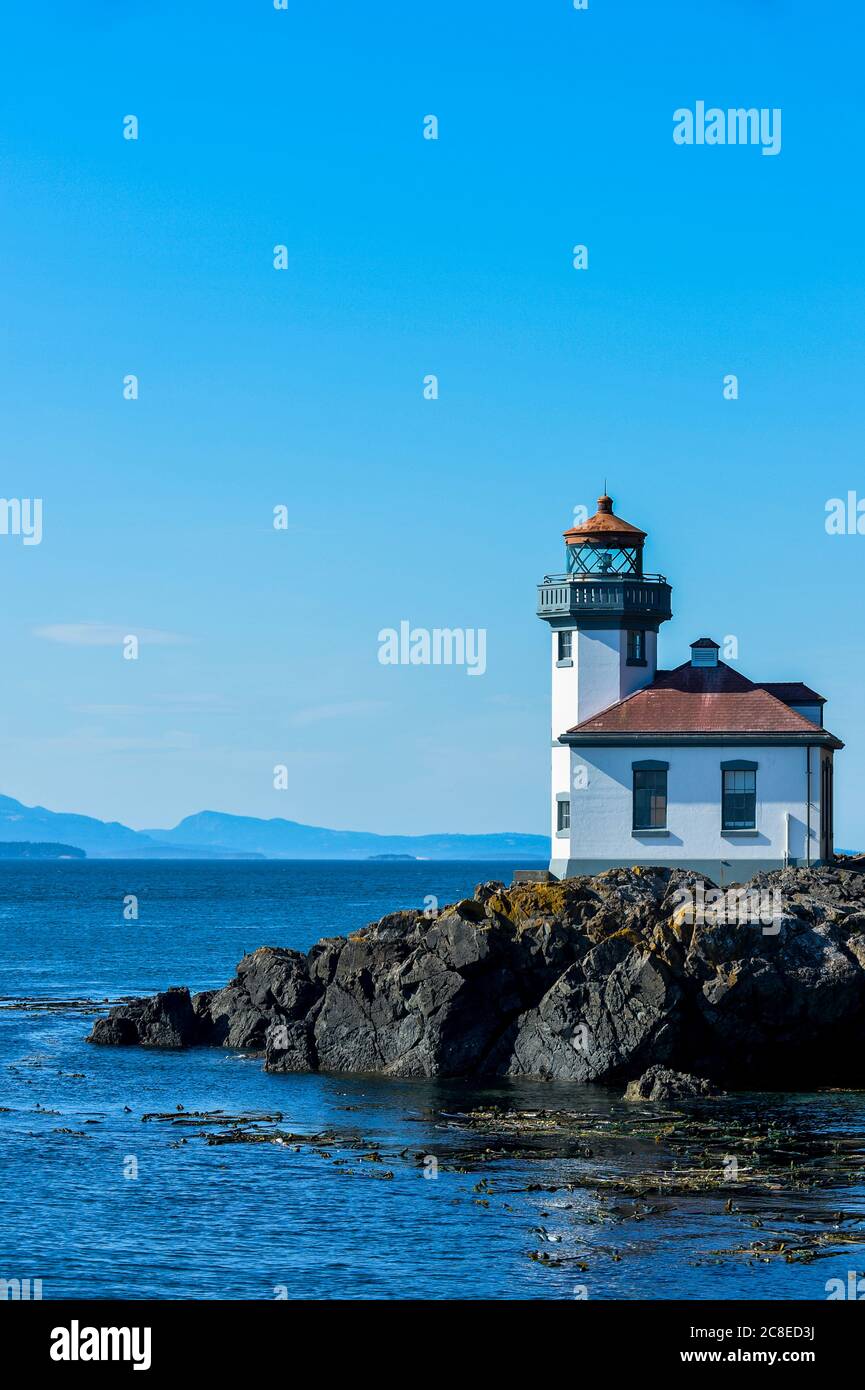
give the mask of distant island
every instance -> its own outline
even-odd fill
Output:
[[[104,822],[92,817],[27,806],[11,797],[0,795],[0,843],[59,842],[73,850],[85,851],[88,858],[139,859],[210,859],[380,860],[519,861],[523,867],[549,862],[550,842],[547,836],[520,833],[391,835],[316,827],[282,818],[262,819],[206,810],[185,818],[172,828],[137,831],[118,822]]]
[[[0,842],[0,860],[48,860],[69,859],[82,860],[88,857],[83,849],[66,844],[45,842],[18,841],[20,842]]]

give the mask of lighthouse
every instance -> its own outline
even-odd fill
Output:
[[[550,629],[551,705],[551,873],[558,878],[641,864],[694,868],[721,885],[743,881],[758,871],[832,860],[834,753],[844,745],[823,726],[824,697],[800,681],[756,682],[721,660],[719,643],[706,636],[690,643],[690,659],[672,669],[658,668],[658,633],[671,616],[671,586],[662,574],[646,572],[642,561],[647,532],[615,515],[612,499],[604,493],[593,516],[565,532],[565,571],[545,577],[538,589],[537,614]]]
[[[657,635],[661,623],[671,618],[671,588],[664,576],[644,572],[643,557],[646,532],[615,515],[612,498],[605,494],[598,498],[597,511],[587,521],[564,532],[565,573],[546,576],[538,591],[538,615],[549,624],[551,636],[551,829],[553,848],[551,870],[561,876],[563,856],[555,850],[570,838],[572,793],[584,788],[574,786],[569,745],[561,740],[562,733],[652,682],[657,668]]]

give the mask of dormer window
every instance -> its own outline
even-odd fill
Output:
[[[691,644],[691,667],[702,668],[717,667],[718,661],[719,645],[710,638],[702,638]]]

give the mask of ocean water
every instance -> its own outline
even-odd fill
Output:
[[[41,1279],[43,1298],[825,1298],[827,1281],[865,1268],[858,1232],[864,1216],[865,1097],[861,1093],[736,1097],[679,1110],[623,1104],[617,1090],[531,1082],[490,1085],[324,1075],[266,1076],[260,1059],[210,1048],[179,1052],[94,1048],[84,1038],[97,1011],[88,1003],[185,984],[195,989],[222,985],[243,954],[264,943],[305,949],[323,935],[342,934],[401,906],[456,900],[485,878],[509,880],[513,864],[387,863],[201,863],[82,862],[0,865],[0,1279]],[[676,1190],[675,1173],[706,1162],[706,1125],[719,1164],[727,1148],[742,1163],[742,1198],[725,1210],[730,1189],[686,1192]],[[835,1154],[815,1167],[842,1165],[826,1188],[786,1153],[804,1140]],[[542,1117],[515,1141],[501,1113],[567,1112],[572,1118],[565,1136]],[[661,1174],[659,1191],[636,1197],[629,1183],[649,1172]],[[138,919],[125,919],[129,894],[138,898]],[[265,1142],[226,1142],[239,1129]]]

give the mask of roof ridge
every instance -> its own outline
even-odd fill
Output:
[[[803,701],[807,703],[820,702],[826,703],[826,697],[824,697],[805,681],[797,680],[778,680],[774,681],[760,681],[755,683],[761,688],[772,694],[772,687],[799,687],[803,691],[808,693],[814,699]]]
[[[756,689],[764,688],[734,667],[720,660],[713,666],[694,667],[690,660],[686,660],[676,667],[670,670],[669,675],[688,669],[695,669],[705,672],[723,669],[742,680],[750,687]],[[656,678],[660,672],[656,671]],[[651,687],[642,687],[646,689]]]

